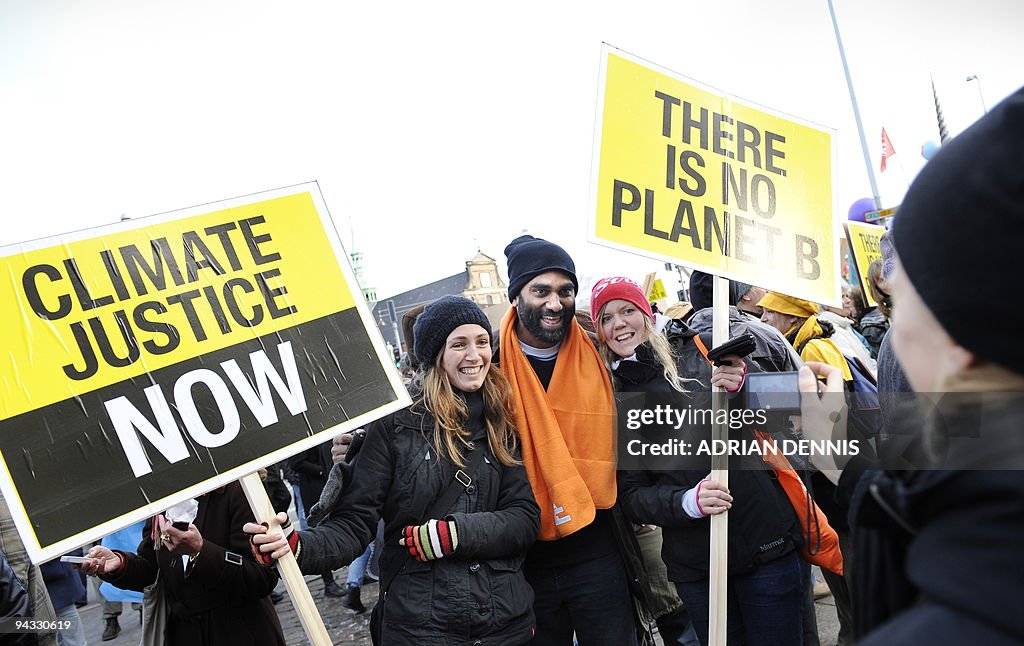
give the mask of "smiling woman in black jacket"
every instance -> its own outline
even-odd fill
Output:
[[[379,517],[385,520],[385,547],[381,562],[382,583],[396,573],[388,591],[383,591],[376,611],[382,627],[380,638],[384,644],[480,644],[509,645],[527,643],[534,633],[533,594],[522,573],[522,562],[539,529],[539,511],[518,454],[518,439],[511,422],[510,389],[501,372],[491,369],[491,334],[489,322],[477,305],[462,297],[445,297],[429,305],[415,323],[415,353],[423,366],[412,387],[414,404],[371,425],[354,466],[351,482],[324,522],[311,530],[289,533],[288,539],[252,523],[245,526],[259,554],[277,559],[292,548],[303,572],[311,573],[348,564],[373,539]],[[469,469],[472,484],[462,490],[452,507],[433,518],[422,517],[467,464],[467,452],[485,451],[478,467]]]
[[[709,516],[731,510],[728,537],[728,643],[765,644],[801,644],[802,631],[803,570],[797,551],[801,543],[799,523],[780,486],[763,468],[730,468],[730,488],[709,478],[710,457],[702,469],[695,469],[692,461],[673,469],[668,463],[632,465],[640,468],[624,469],[620,458],[619,495],[623,510],[634,523],[661,526],[664,538],[662,554],[669,576],[691,615],[700,643],[708,644],[709,612]],[[725,357],[730,364],[713,369],[695,346],[696,333],[680,321],[656,319],[639,286],[624,277],[599,280],[592,293],[592,306],[600,349],[615,377],[617,391],[651,395],[646,408],[674,394],[671,404],[696,410],[711,408],[709,383],[731,392],[740,389],[746,369],[739,357]],[[693,425],[673,436],[691,435],[697,440],[711,438],[709,425]]]

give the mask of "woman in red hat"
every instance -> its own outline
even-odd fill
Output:
[[[730,510],[729,537],[728,630],[730,643],[765,644],[801,644],[805,577],[797,549],[801,543],[801,527],[781,487],[764,469],[732,470],[730,488],[709,478],[710,458],[698,470],[691,459],[676,469],[667,464],[629,465],[620,451],[619,499],[625,513],[634,523],[655,525],[663,529],[662,555],[669,576],[689,612],[701,644],[708,644],[709,610],[709,517]],[[599,345],[619,392],[646,393],[649,404],[669,396],[675,408],[710,408],[710,387],[714,385],[735,393],[742,385],[748,367],[739,356],[725,357],[726,364],[713,369],[698,346],[710,347],[710,334],[702,338],[684,323],[654,313],[639,286],[627,277],[609,277],[598,282],[592,291],[591,304]],[[692,424],[678,431],[678,437],[711,438],[709,424]]]

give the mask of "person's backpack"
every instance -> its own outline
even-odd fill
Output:
[[[848,395],[848,420],[849,438],[854,439],[871,440],[877,436],[881,429],[881,420],[877,381],[868,368],[859,359],[843,354],[853,380],[844,382]],[[833,327],[823,320],[821,324],[825,333],[805,339],[796,349],[797,353],[801,354],[806,345],[812,340],[829,338],[834,331]]]

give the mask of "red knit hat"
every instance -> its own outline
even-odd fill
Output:
[[[602,307],[612,300],[620,299],[625,300],[635,305],[649,318],[653,320],[654,316],[650,305],[643,292],[642,288],[634,281],[625,277],[608,277],[597,282],[594,286],[591,293],[591,315],[596,319]]]

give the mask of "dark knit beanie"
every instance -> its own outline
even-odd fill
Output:
[[[1024,317],[1024,306],[1019,299],[1006,299],[1007,290],[1016,287],[1020,273],[1020,245],[1024,235],[1024,87],[1009,97],[961,134],[942,146],[937,155],[928,162],[913,182],[895,216],[892,231],[896,253],[912,285],[946,332],[961,346],[977,356],[1022,373],[1024,364],[1024,346],[1015,325],[992,325],[997,312],[999,320],[1014,321]]]
[[[413,330],[414,338],[414,355],[423,367],[430,367],[444,347],[445,342],[452,331],[464,324],[477,324],[487,331],[489,337],[493,337],[490,323],[487,317],[478,305],[469,299],[458,296],[444,296],[427,305],[421,314],[416,318]]]
[[[568,275],[578,292],[578,282],[573,261],[566,251],[556,244],[528,235],[522,235],[508,244],[504,251],[507,259],[509,279],[508,297],[511,303],[528,282],[538,275],[551,271],[559,271]]]
[[[704,272],[695,270],[691,272],[689,285],[690,301],[695,312],[713,306],[713,276]],[[730,280],[729,291],[729,305],[736,305],[739,301],[751,288],[750,284]]]

